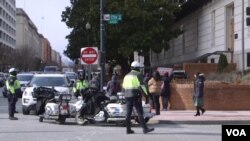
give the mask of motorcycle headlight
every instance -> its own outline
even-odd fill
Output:
[[[62,98],[62,100],[71,100],[71,95],[63,95]]]
[[[31,96],[31,93],[27,92],[28,91],[24,91],[23,94],[23,96]]]

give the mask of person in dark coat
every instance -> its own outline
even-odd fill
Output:
[[[163,85],[161,93],[162,98],[162,102],[163,108],[164,111],[168,109],[168,104],[170,97],[170,93],[171,95],[170,90],[170,83],[173,78],[173,73],[169,76],[168,72],[167,71],[164,75],[163,81]]]
[[[107,84],[107,89],[106,90],[108,95],[111,96],[116,96],[118,92],[122,91],[121,90],[121,85],[119,81],[118,82],[116,74],[114,74],[111,79]]]
[[[92,78],[89,83],[89,86],[93,88],[98,88],[96,89],[100,90],[100,83],[99,74],[94,73]]]
[[[204,84],[205,78],[203,73],[201,73],[197,72],[195,76],[196,80],[195,78],[194,89],[194,94],[193,98],[194,102],[194,106],[196,107],[196,114],[193,116],[200,116],[200,110],[203,115],[205,111],[204,107],[203,109],[203,104],[204,88]]]

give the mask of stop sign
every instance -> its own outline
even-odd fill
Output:
[[[82,48],[81,51],[81,60],[82,64],[89,64],[87,65],[93,64],[97,64],[98,55],[98,51],[97,47],[85,47],[87,48]]]

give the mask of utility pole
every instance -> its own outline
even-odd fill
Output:
[[[244,52],[245,48],[245,43],[244,39],[245,41],[244,37],[245,39],[245,35],[244,32],[245,34],[244,21],[245,18],[244,13],[245,15],[244,8],[245,8],[244,5],[244,0],[242,0],[242,75],[244,75],[245,67],[245,50]]]
[[[100,91],[102,91],[104,83],[105,75],[105,68],[106,56],[106,52],[104,44],[105,44],[104,41],[104,27],[103,12],[104,0],[100,0],[100,55],[101,53],[100,61],[101,73],[100,71],[101,76],[100,74],[101,79],[100,82]]]

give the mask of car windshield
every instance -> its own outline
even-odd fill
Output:
[[[68,82],[66,78],[62,77],[50,76],[51,77],[47,76],[45,77],[43,76],[36,76],[35,78],[34,76],[30,83],[30,86],[53,86],[64,87],[68,85]]]
[[[77,79],[77,75],[74,73],[66,73],[66,76],[70,79]]]
[[[21,75],[23,74],[18,74],[17,77],[18,80],[21,81],[30,81],[32,79],[33,75],[32,74],[28,75],[29,74],[25,74]]]

